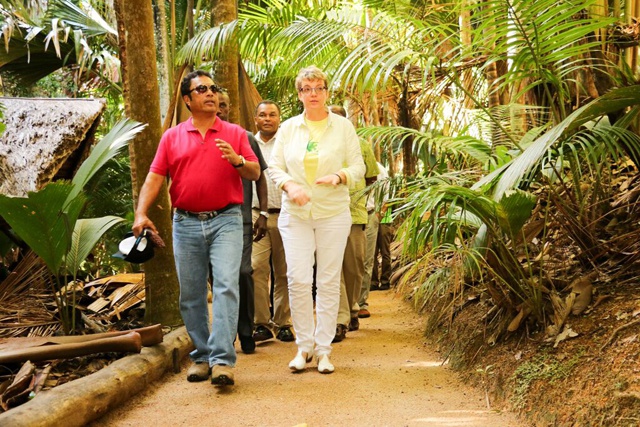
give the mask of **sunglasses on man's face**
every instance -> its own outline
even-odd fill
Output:
[[[220,92],[220,88],[216,85],[212,85],[208,86],[204,85],[199,85],[189,91],[190,93],[194,91],[199,94],[205,94],[208,90],[212,90],[210,91],[215,94]]]

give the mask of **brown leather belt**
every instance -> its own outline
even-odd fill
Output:
[[[182,209],[176,208],[177,213],[184,216],[197,218],[198,220],[203,221],[214,218],[235,206],[238,206],[235,204],[230,204],[220,209],[212,211],[197,212],[187,211]]]

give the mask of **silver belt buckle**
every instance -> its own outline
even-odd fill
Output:
[[[198,214],[198,218],[200,221],[204,221],[210,218],[209,213],[200,213]]]

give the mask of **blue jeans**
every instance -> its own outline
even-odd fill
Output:
[[[234,344],[238,319],[239,289],[238,282],[243,243],[242,219],[240,206],[236,206],[213,218],[203,221],[193,217],[188,217],[175,213],[173,219],[173,244],[175,261],[180,288],[180,310],[186,328],[195,347],[190,356],[194,362],[207,362],[210,366],[222,364],[235,367],[236,355]],[[209,263],[212,267],[213,317],[211,332],[209,330],[209,317],[207,301],[207,280],[209,272]]]

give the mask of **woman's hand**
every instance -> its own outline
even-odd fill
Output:
[[[319,178],[315,181],[315,184],[320,185],[324,184],[327,185],[337,186],[342,184],[343,182],[343,178],[337,173],[333,173],[335,174],[329,174]]]
[[[302,186],[293,181],[288,181],[282,188],[287,192],[288,196],[293,202],[299,206],[303,206],[307,204],[310,200],[309,196]]]

